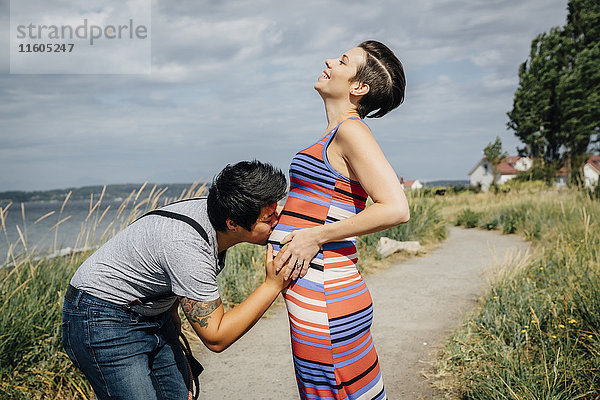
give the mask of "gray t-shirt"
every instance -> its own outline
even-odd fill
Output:
[[[193,227],[182,221],[158,215],[148,215],[131,224],[104,244],[79,267],[71,281],[71,285],[89,294],[112,303],[123,305],[134,299],[169,292],[199,301],[212,301],[219,298],[217,276],[224,267],[225,252],[218,254],[215,231],[208,219],[206,198],[195,198],[167,205],[161,209],[188,216],[198,222],[208,234],[208,244]],[[157,315],[169,309],[175,300],[175,296],[134,307],[134,311],[144,315]]]

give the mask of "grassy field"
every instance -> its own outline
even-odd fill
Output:
[[[557,191],[540,185],[514,185],[508,193],[465,194],[443,198],[443,213],[449,221],[464,226],[498,230],[507,234],[519,234],[534,244],[534,255],[529,261],[518,265],[508,265],[495,277],[479,311],[470,317],[448,342],[438,364],[438,386],[451,391],[449,398],[474,399],[599,399],[600,393],[600,202],[587,192],[572,190]]]
[[[82,225],[79,237],[73,248],[88,249],[81,252],[59,257],[39,257],[32,252],[10,254],[8,265],[0,269],[0,399],[91,399],[93,395],[90,387],[62,350],[61,341],[61,320],[62,298],[69,280],[79,265],[99,245],[146,211],[166,202],[161,193],[152,189],[148,198],[140,198],[141,188],[125,201],[115,219],[106,230],[97,233],[97,227],[106,214],[106,209],[102,204],[102,197],[90,200],[90,208],[87,220]],[[384,235],[399,240],[418,240],[427,245],[441,241],[446,237],[446,223],[442,217],[440,205],[434,198],[417,195],[409,199],[412,217],[410,223],[379,233],[365,236],[359,239],[359,247],[364,269],[372,262],[376,261],[375,247],[379,238]],[[225,304],[228,308],[242,301],[264,278],[264,247],[246,244],[236,246],[228,251],[227,267],[219,276],[220,291]],[[200,194],[205,188],[191,187],[181,198]],[[5,220],[7,209],[3,208],[0,214],[1,229],[6,236]],[[57,228],[67,216],[62,215],[62,209],[52,217],[58,216]],[[28,249],[36,247],[27,243],[24,236],[20,247]]]

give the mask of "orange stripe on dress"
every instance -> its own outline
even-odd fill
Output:
[[[365,385],[374,380],[375,380],[380,371],[379,364],[376,367],[363,377],[350,385],[344,387],[345,392],[349,394],[353,394],[362,389],[363,389]],[[349,372],[347,376],[351,377],[359,375],[364,369],[364,364],[362,368],[358,368],[352,369],[343,367],[342,370],[347,369],[354,372]],[[375,362],[375,359],[371,362],[367,364],[372,366],[372,362]],[[355,365],[354,363],[350,365]]]
[[[316,350],[315,347],[293,340],[291,341],[294,353],[298,357],[312,361],[328,364],[333,364],[332,359],[329,351],[322,351],[322,349]]]
[[[295,176],[291,177],[290,178],[290,182],[312,189],[322,192],[330,196],[334,193],[333,188],[328,186],[322,186],[318,184],[306,181]],[[298,188],[293,188],[290,190],[294,191]]]
[[[304,390],[306,394],[311,395],[315,395],[319,398],[333,398],[337,400],[341,400],[333,391],[329,390],[325,390],[306,387],[303,387]]]
[[[324,284],[326,286],[338,283],[348,281],[346,280],[354,279],[358,277],[361,277],[360,273],[356,273],[349,276],[345,276],[341,278],[333,279],[325,281]]]
[[[294,189],[289,192],[304,194],[303,195],[316,199],[330,203],[330,197],[328,197],[324,195],[317,194],[313,192],[308,191],[297,188],[292,188]],[[329,209],[329,207],[326,208]]]
[[[325,262],[324,266],[328,269],[332,269],[351,266],[356,264],[358,262],[358,258],[351,258],[353,259],[349,259],[337,262]]]
[[[288,289],[288,293],[290,291],[298,294],[309,299],[319,301],[324,301],[324,296],[322,291],[317,291],[303,287],[299,285],[294,285],[292,288]]]
[[[312,305],[301,301],[290,296],[286,296],[286,300],[291,302],[306,310],[315,311],[325,313],[326,311],[326,307]]]
[[[307,154],[312,156],[322,161],[322,157],[323,145],[324,144],[316,143],[315,144],[308,148],[300,152],[300,154]]]
[[[326,288],[326,292],[329,291],[335,290],[335,291],[353,286],[361,282],[361,280],[357,279],[357,280],[349,282],[347,284]],[[363,281],[362,281],[363,283],[365,282]]]
[[[352,308],[350,311],[348,308],[348,304],[344,301],[333,302],[327,304],[328,315],[330,319],[339,317],[343,317],[355,311],[361,310],[371,305],[372,303],[371,297],[368,292],[366,292],[358,296],[352,298]]]
[[[320,225],[318,223],[300,218],[288,215],[280,215],[279,219],[279,223],[285,225],[292,226],[297,229],[309,228]]]

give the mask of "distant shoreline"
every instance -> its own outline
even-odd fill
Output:
[[[60,202],[64,201],[69,193],[71,193],[69,200],[89,200],[92,194],[95,200],[100,196],[106,186],[103,199],[109,201],[123,201],[133,192],[137,193],[143,185],[144,187],[140,196],[146,197],[154,187],[156,192],[167,187],[163,197],[179,197],[181,193],[191,187],[193,183],[166,183],[160,184],[150,183],[140,184],[112,184],[104,186],[100,185],[86,186],[75,188],[58,189],[39,191],[8,191],[0,192],[0,205],[5,205],[11,202],[15,203],[38,202]]]
[[[63,202],[70,191],[71,193],[70,200],[89,200],[92,194],[95,200],[100,196],[105,186],[104,200],[111,201],[122,201],[128,197],[132,192],[137,192],[144,184],[141,183],[137,184],[112,184],[104,186],[100,185],[86,186],[76,188],[56,189],[40,191],[8,191],[0,192],[0,206],[10,203],[45,202]],[[157,191],[168,187],[163,197],[179,197],[183,191],[189,189],[193,183],[162,183],[164,184],[146,183],[141,195],[143,197],[148,194],[155,186]],[[467,180],[441,180],[429,181],[421,180],[425,186],[441,186],[468,185],[471,183]]]

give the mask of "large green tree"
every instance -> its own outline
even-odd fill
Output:
[[[522,142],[525,146],[519,150],[521,154],[533,156],[545,164],[567,164],[572,171],[579,171],[589,151],[600,150],[600,0],[569,0],[566,26],[553,28],[547,33],[540,34],[532,42],[529,58],[519,67],[519,85],[514,97],[513,109],[508,113],[509,121],[507,125]]]

